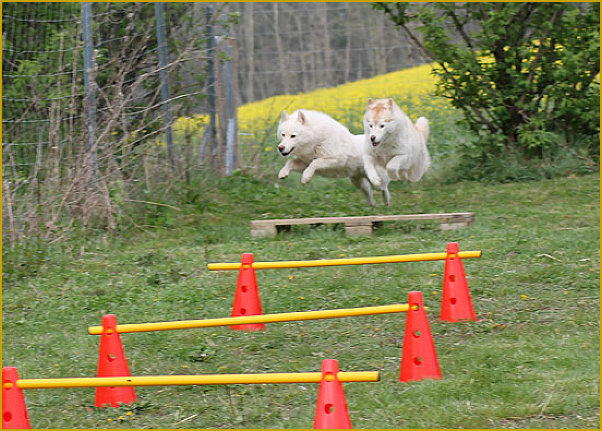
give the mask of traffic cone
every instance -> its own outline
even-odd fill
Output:
[[[339,370],[338,361],[334,359],[327,359],[322,361],[322,379],[319,386],[316,411],[313,429],[351,429],[351,423],[347,405],[342,384],[337,378]]]
[[[456,322],[462,320],[470,320],[477,321],[473,307],[466,277],[462,262],[458,256],[459,250],[458,243],[453,242],[447,244],[447,256],[445,262],[444,277],[442,297],[440,317],[440,321]]]
[[[242,253],[241,264],[235,294],[231,316],[233,317],[244,316],[259,315],[263,314],[256,277],[255,270],[252,266],[254,259],[252,253]],[[229,329],[236,330],[256,331],[265,330],[265,324],[244,324],[242,325],[232,325]]]
[[[400,381],[405,382],[427,379],[439,379],[443,377],[439,365],[433,338],[430,329],[426,312],[424,308],[422,294],[420,291],[410,291],[408,298],[408,303],[411,309],[407,312],[407,316],[400,371]]]
[[[124,351],[120,336],[116,329],[117,323],[115,315],[110,314],[103,316],[102,321],[103,331],[100,337],[100,344],[97,377],[114,377],[131,376]],[[136,395],[133,387],[96,387],[96,394],[95,405],[100,408],[106,406],[119,407],[120,403],[129,404],[136,401]]]
[[[17,369],[14,367],[2,367],[2,429],[30,429],[30,425],[23,390],[17,387],[16,383],[19,378]]]

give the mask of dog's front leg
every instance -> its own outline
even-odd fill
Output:
[[[299,159],[295,158],[292,158],[287,160],[286,164],[284,166],[280,171],[277,178],[282,179],[288,177],[291,171],[298,172],[302,172],[307,166],[307,164]]]
[[[306,184],[310,181],[317,170],[319,170],[331,168],[335,168],[341,166],[341,162],[335,158],[316,158],[311,162],[303,172],[301,180],[302,184]]]
[[[409,167],[410,157],[406,154],[402,154],[394,157],[387,163],[386,168],[388,176],[393,180],[400,180],[405,177],[401,171],[406,171]]]
[[[388,184],[390,183],[390,179],[386,171],[385,167],[379,165],[375,165],[376,171],[378,175],[382,182],[381,186],[376,188],[382,191],[385,204],[389,206],[391,201],[390,198],[390,193],[388,189]]]
[[[364,168],[366,175],[374,187],[378,189],[382,186],[381,178],[376,169],[376,164],[374,158],[367,154],[364,158]]]

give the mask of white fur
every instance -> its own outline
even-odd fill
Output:
[[[283,156],[295,156],[288,160],[277,176],[284,179],[293,171],[302,173],[301,183],[306,184],[311,180],[314,174],[334,178],[340,178],[349,177],[353,185],[361,189],[364,193],[369,204],[374,205],[372,194],[372,188],[364,170],[364,159],[367,154],[366,140],[364,135],[354,135],[344,126],[324,113],[308,110],[297,110],[289,116],[286,111],[282,112],[278,129],[279,151]],[[382,190],[386,205],[390,204],[390,195],[387,187],[389,182],[385,170],[373,174],[379,178],[377,189]]]
[[[365,159],[365,171],[373,185],[378,186],[380,177],[377,167],[385,169],[391,180],[408,180],[414,182],[420,181],[424,174],[430,166],[431,162],[427,146],[429,131],[428,120],[424,117],[420,117],[414,125],[409,118],[391,98],[374,101],[369,99],[363,121],[364,125],[366,144],[369,148],[368,155]]]

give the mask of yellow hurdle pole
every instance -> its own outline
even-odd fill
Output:
[[[394,304],[390,305],[368,307],[341,309],[283,313],[208,319],[202,320],[193,320],[132,324],[119,324],[115,327],[118,333],[148,332],[209,327],[225,326],[258,323],[267,323],[325,319],[369,315],[405,312],[409,311],[409,304]],[[91,326],[88,330],[89,335],[98,335],[102,334],[103,326]]]
[[[156,386],[179,385],[217,385],[240,384],[264,384],[299,383],[320,383],[322,376],[322,372],[303,372],[299,373],[237,374],[197,375],[133,376],[123,377],[66,378],[44,379],[20,379],[16,381],[16,386],[21,389],[77,388],[82,387],[110,387],[133,386]],[[337,377],[340,382],[377,382],[380,378],[379,371],[361,371],[357,372],[338,372]],[[5,383],[11,387],[12,383]],[[332,381],[335,378],[331,376]]]
[[[334,266],[390,263],[411,262],[445,260],[447,256],[446,252],[430,253],[399,255],[368,257],[314,260],[298,261],[253,262],[251,266],[255,269],[301,268],[306,267]],[[209,270],[237,270],[241,268],[241,263],[211,263],[207,265]],[[471,258],[480,258],[483,253],[480,251],[460,251],[457,256],[462,259]]]

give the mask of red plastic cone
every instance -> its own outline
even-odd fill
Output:
[[[339,370],[338,361],[334,359],[327,359],[322,362],[322,379],[319,386],[316,411],[313,429],[351,429],[351,423],[347,405],[342,384],[337,378]]]
[[[241,264],[235,294],[231,316],[233,317],[244,316],[259,315],[263,314],[259,293],[255,271],[252,266],[254,259],[252,253],[242,253]],[[235,325],[229,326],[233,330],[241,330],[252,331],[265,330],[265,324],[246,324],[242,325]]]
[[[116,330],[117,323],[115,315],[110,314],[103,316],[102,321],[103,331],[100,337],[100,344],[97,377],[114,377],[131,376],[121,341],[120,335]],[[136,401],[136,395],[133,387],[96,387],[96,394],[95,405],[100,408],[106,406],[119,407],[119,403],[129,404]]]
[[[16,383],[19,378],[16,367],[4,367],[2,370],[2,429],[30,429],[28,414],[22,389],[18,388]]]
[[[442,321],[456,322],[462,320],[470,320],[477,321],[473,307],[466,277],[462,261],[458,256],[459,250],[458,244],[454,242],[447,244],[447,255],[445,263],[443,289],[441,306],[440,319]]]
[[[426,379],[438,379],[442,378],[442,374],[439,365],[433,338],[430,329],[426,312],[423,305],[422,293],[419,291],[409,291],[408,303],[411,309],[407,312],[407,318],[404,339],[400,372],[400,381],[405,382]],[[414,311],[412,307],[418,307]]]

